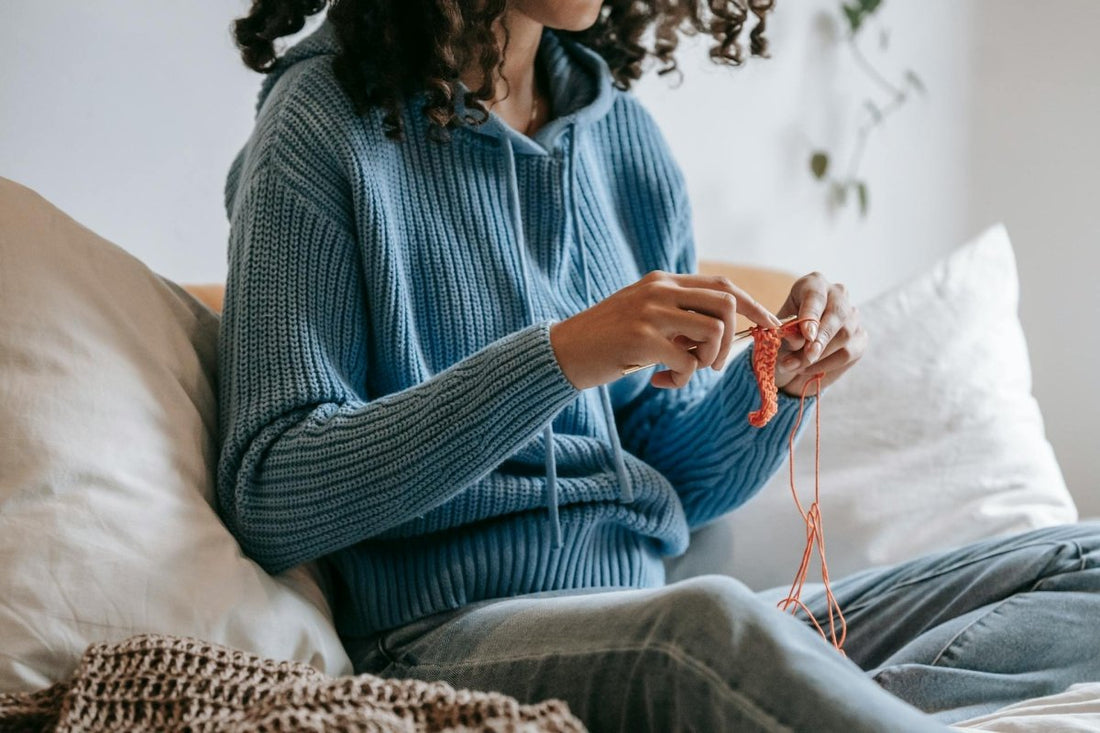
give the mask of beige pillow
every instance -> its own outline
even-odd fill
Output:
[[[217,317],[179,287],[158,277],[133,257],[84,228],[30,190],[0,178],[0,691],[31,691],[68,676],[88,643],[148,632],[192,636],[274,658],[302,661],[333,675],[351,671],[318,584],[303,567],[273,579],[243,555],[212,509],[215,456]]]

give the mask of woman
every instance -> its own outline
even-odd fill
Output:
[[[951,644],[974,618],[1022,590],[1095,567],[1096,529],[1069,528],[982,545],[849,579],[835,589],[854,627],[845,659],[800,623],[730,578],[710,577],[664,587],[662,558],[685,551],[690,530],[745,502],[781,464],[803,386],[820,373],[826,386],[857,362],[868,340],[843,288],[813,274],[798,280],[780,314],[803,318],[800,336],[786,342],[775,378],[782,389],[778,414],[764,430],[746,424],[756,391],[748,353],[729,359],[736,312],[768,326],[778,321],[732,282],[698,275],[684,181],[654,123],[627,90],[650,53],[670,70],[680,28],[713,35],[716,61],[740,64],[743,27],[752,13],[751,52],[764,53],[763,21],[771,3],[598,0],[340,0],[315,32],[278,59],[272,43],[326,7],[324,0],[256,0],[235,34],[249,67],[270,73],[260,93],[255,131],[229,173],[230,266],[221,345],[222,450],[218,474],[220,511],[247,553],[272,573],[315,559],[331,572],[335,621],[359,672],[448,680],[458,686],[500,690],[524,700],[562,697],[590,727],[601,730],[939,730],[941,726],[894,695],[952,718],[1046,691],[1096,668],[1096,642],[1062,645],[1057,662],[1006,694],[985,663],[1024,664],[1004,651],[970,653]],[[949,679],[927,655],[953,653]],[[1076,618],[1097,605],[1090,595],[1068,610]],[[651,362],[666,368],[622,375],[627,366]],[[959,590],[993,572],[1000,582]]]

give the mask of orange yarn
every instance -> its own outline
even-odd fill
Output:
[[[775,383],[774,372],[783,335],[795,332],[790,323],[773,329],[757,325],[750,331],[754,341],[754,351],[752,359],[752,367],[756,378],[761,401],[761,408],[748,414],[749,423],[754,427],[762,428],[773,418],[778,409],[778,389]],[[798,322],[793,320],[796,327]]]
[[[824,534],[820,506],[820,404],[815,413],[815,475],[814,499],[808,510],[804,508],[795,489],[794,470],[794,440],[803,417],[808,389],[812,383],[815,388],[814,394],[820,396],[821,384],[824,373],[817,373],[803,386],[797,420],[788,438],[790,486],[795,503],[806,525],[806,543],[802,559],[788,595],[777,604],[781,610],[795,615],[801,609],[825,639],[842,653],[847,631],[847,623],[831,589],[826,560]],[[764,427],[778,411],[778,389],[775,383],[774,371],[783,336],[795,334],[804,319],[799,319],[775,328],[758,326],[753,328],[754,349],[752,367],[757,380],[761,401],[761,408],[748,414],[749,423],[756,427]],[[815,546],[821,559],[821,574],[827,600],[829,634],[825,632],[821,624],[801,599],[801,593],[806,580]]]

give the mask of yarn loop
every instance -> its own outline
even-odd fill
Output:
[[[832,591],[826,559],[824,532],[820,506],[820,452],[821,432],[820,399],[815,413],[814,498],[808,509],[801,503],[795,485],[794,442],[803,418],[809,387],[814,386],[813,395],[820,398],[822,381],[825,373],[819,372],[805,382],[801,392],[798,417],[788,438],[788,458],[791,494],[806,527],[806,541],[802,559],[787,596],[778,603],[779,610],[795,615],[802,611],[825,640],[842,653],[847,631],[847,623]],[[748,419],[751,425],[760,428],[765,427],[778,411],[778,388],[775,382],[775,368],[783,337],[797,334],[801,323],[809,319],[797,319],[776,327],[755,326],[751,332],[754,342],[752,365],[761,399],[760,409],[749,412]],[[820,569],[827,602],[828,632],[801,598],[815,547],[821,560]]]

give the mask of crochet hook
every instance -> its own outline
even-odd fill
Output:
[[[649,367],[655,366],[656,363],[639,365],[632,365],[623,369],[622,373],[624,376]],[[750,336],[754,326],[735,332],[733,342],[739,341]],[[784,325],[798,318],[798,315],[792,315],[781,321],[781,324]],[[696,349],[698,345],[689,346],[686,350],[691,351]]]

